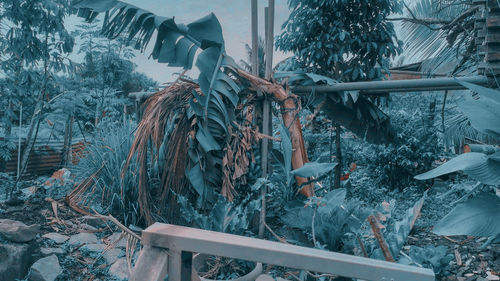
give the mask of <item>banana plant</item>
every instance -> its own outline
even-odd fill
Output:
[[[213,13],[186,25],[177,23],[173,17],[163,17],[124,2],[115,0],[80,0],[73,3],[79,16],[91,21],[97,17],[99,13],[104,13],[102,32],[107,38],[113,39],[125,33],[136,49],[144,51],[151,40],[155,43],[150,57],[161,63],[165,63],[171,66],[182,67],[187,70],[195,66],[199,69],[200,73],[196,83],[200,86],[201,92],[193,91],[189,108],[187,112],[194,128],[189,140],[189,162],[184,173],[201,200],[199,202],[215,201],[214,191],[222,186],[224,153],[231,136],[231,130],[235,130],[235,108],[240,105],[240,95],[243,89],[251,87],[273,95],[275,100],[287,108],[296,108],[283,114],[283,118],[289,130],[294,148],[291,161],[294,169],[300,168],[307,160],[300,124],[295,117],[299,111],[298,99],[291,96],[281,87],[263,79],[254,76],[240,68],[226,52],[221,25]],[[307,180],[302,178],[299,183]]]
[[[457,206],[434,226],[433,232],[440,235],[465,235],[494,237],[500,235],[500,197],[485,191],[476,196]],[[485,185],[496,187],[500,186],[500,147],[489,145],[471,145],[471,151],[458,156],[431,171],[415,176],[419,180],[426,180],[457,171],[461,171]],[[477,94],[469,96],[458,106],[469,119],[473,127],[479,131],[500,140],[500,91],[464,82],[459,83]]]
[[[229,130],[234,118],[234,109],[238,104],[241,87],[237,85],[229,75],[238,76],[233,69],[237,67],[236,63],[226,54],[222,32],[222,27],[214,14],[210,14],[200,19],[186,25],[176,23],[173,17],[163,17],[121,1],[109,0],[81,0],[74,4],[79,16],[91,21],[96,18],[99,13],[105,13],[102,33],[108,38],[113,39],[124,33],[128,34],[128,40],[135,43],[134,48],[144,51],[156,32],[151,57],[160,63],[164,63],[174,67],[182,67],[187,70],[195,66],[199,69],[200,73],[197,81],[201,89],[202,95],[193,91],[193,97],[190,102],[189,118],[195,117],[196,134],[190,141],[190,150],[189,154],[191,161],[186,171],[186,175],[196,192],[203,198],[209,201],[213,199],[213,189],[222,184],[222,151],[229,136]],[[195,56],[198,52],[198,55],[195,62]]]

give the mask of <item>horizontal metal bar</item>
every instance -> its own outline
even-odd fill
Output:
[[[434,73],[421,72],[417,71],[399,70],[390,70],[389,72],[382,70],[382,74],[395,74],[414,75],[420,75],[423,77],[447,77],[447,75],[446,74]]]
[[[187,251],[246,260],[318,272],[334,274],[336,275],[367,280],[377,280],[434,281],[434,274],[432,270],[378,260],[298,246],[235,235],[167,224],[155,223],[142,232],[142,241],[144,245],[169,249],[176,251]]]
[[[373,81],[363,82],[357,82],[339,83],[334,85],[302,86],[293,87],[292,92],[296,94],[310,94],[313,90],[317,93],[333,93],[341,91],[361,91],[366,94],[372,94],[369,92],[401,92],[422,91],[445,90],[450,90],[465,89],[457,81],[467,82],[482,85],[488,85],[489,81],[487,77],[483,76],[469,76],[465,77],[459,77],[418,79],[396,80]]]

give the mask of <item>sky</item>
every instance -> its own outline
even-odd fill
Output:
[[[126,0],[124,1],[162,16],[171,17],[175,16],[176,22],[187,24],[196,20],[212,12],[217,16],[221,24],[225,41],[227,53],[231,56],[238,62],[242,59],[246,59],[245,43],[251,44],[251,0]],[[137,51],[136,57],[132,60],[137,66],[137,71],[142,72],[160,83],[170,82],[176,79],[175,73],[179,73],[183,69],[169,67],[165,64],[161,64],[149,58],[154,41],[152,39],[144,54]],[[275,25],[274,29],[275,35],[280,34],[281,26],[289,16],[289,11],[287,5],[286,0],[277,0],[275,5]],[[264,8],[269,2],[264,0],[258,0],[259,18],[259,35],[264,37]],[[74,26],[82,22],[82,19],[72,16],[66,20],[66,25],[69,30],[73,30]],[[274,64],[275,64],[288,56],[283,53],[275,50],[273,57]],[[198,74],[194,66],[192,70],[187,74],[196,78]],[[81,56],[74,54],[73,59],[77,61],[81,60]]]

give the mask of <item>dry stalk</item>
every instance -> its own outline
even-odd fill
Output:
[[[374,233],[375,237],[377,240],[383,253],[384,257],[386,261],[395,262],[394,258],[393,258],[388,246],[381,232],[376,219],[374,216],[369,216],[368,219],[369,222],[373,233]]]

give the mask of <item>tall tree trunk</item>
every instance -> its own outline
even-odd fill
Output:
[[[38,134],[38,130],[40,123],[42,114],[43,106],[43,99],[47,93],[49,58],[45,58],[43,72],[44,70],[43,86],[37,98],[36,106],[30,121],[30,125],[27,137],[26,136],[25,148],[22,155],[21,160],[21,164],[20,175],[16,181],[15,185],[11,191],[11,197],[12,195],[12,191],[17,190],[17,187],[19,180],[24,173],[28,164],[30,154],[35,143]],[[48,35],[46,32],[45,37],[45,50],[48,50]]]
[[[37,138],[38,130],[40,123],[43,100],[43,92],[40,92],[35,108],[34,112],[31,118],[29,130],[27,135],[25,143],[25,147],[22,154],[20,166],[20,171],[19,176],[10,192],[10,196],[12,196],[12,193],[17,190],[18,183],[20,179],[23,175],[28,165],[29,160],[29,156],[33,148]]]

